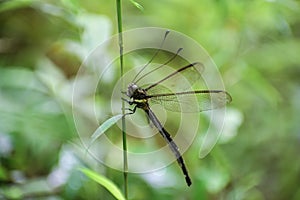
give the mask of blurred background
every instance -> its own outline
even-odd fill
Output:
[[[233,101],[227,108],[227,118],[223,136],[209,155],[199,160],[196,141],[184,155],[193,181],[192,187],[186,187],[180,171],[176,163],[167,168],[167,175],[174,178],[175,182],[157,186],[150,175],[129,174],[129,199],[242,199],[257,200],[270,199],[274,200],[287,199],[295,200],[300,199],[300,162],[298,158],[300,150],[300,78],[300,2],[295,0],[174,0],[148,1],[138,0],[144,9],[139,9],[130,1],[123,1],[123,22],[124,30],[147,26],[163,27],[181,32],[194,39],[206,49],[218,67],[227,90],[233,96]],[[84,176],[76,169],[80,166],[87,166],[113,181],[119,188],[123,189],[123,174],[92,159],[86,158],[79,141],[72,114],[72,85],[80,65],[91,50],[110,36],[117,33],[115,1],[93,0],[82,1],[76,0],[45,1],[29,0],[0,0],[0,199],[115,199],[106,189]],[[93,129],[89,122],[93,98],[81,102],[81,122],[87,130]],[[110,105],[109,95],[99,92],[95,99],[100,109]],[[113,82],[120,78],[117,70],[111,78],[106,80],[105,87],[109,91],[113,89]],[[121,134],[118,128],[112,129],[115,133],[112,139],[121,141]],[[88,93],[89,78],[80,80],[85,87],[81,91]],[[110,117],[99,112],[99,124]],[[137,143],[128,141],[131,147]]]

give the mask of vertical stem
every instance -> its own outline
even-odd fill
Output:
[[[122,115],[123,113],[122,122],[122,128],[123,148],[123,165],[124,185],[124,194],[126,199],[128,199],[128,169],[127,150],[127,142],[126,135],[125,112],[125,103],[126,102],[122,101]],[[123,44],[122,25],[122,15],[121,0],[116,0],[117,12],[117,19],[119,38],[120,60],[120,76],[123,77],[123,72],[124,74],[123,67]],[[124,88],[124,81],[122,81],[122,88]]]

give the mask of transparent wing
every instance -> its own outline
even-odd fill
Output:
[[[168,110],[176,112],[183,112],[187,113],[200,112],[224,107],[224,106],[232,101],[231,97],[226,91],[218,90],[198,90],[196,91],[191,91],[174,93],[158,94],[148,95],[148,98],[151,103],[161,104]]]
[[[185,66],[171,73],[165,77],[155,83],[145,86],[147,87],[143,87],[147,92],[149,94],[157,94],[157,93],[161,94],[169,91],[176,92],[180,91],[184,91],[190,88],[196,81],[201,80],[201,74],[204,70],[204,67],[202,63],[198,62],[197,62]]]

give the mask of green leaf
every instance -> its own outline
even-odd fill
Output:
[[[79,1],[77,0],[61,0],[62,4],[68,9],[74,11],[78,11],[80,10]]]
[[[91,137],[92,141],[91,140],[91,144],[106,131],[120,119],[124,116],[121,114],[114,116],[107,120],[101,125],[98,127]]]
[[[26,7],[30,5],[35,1],[37,0],[9,0],[11,1],[7,1],[2,3],[0,1],[0,12],[11,10],[17,9],[19,8]]]
[[[124,116],[121,114],[117,115],[116,115],[107,120],[101,125],[100,125],[92,135],[91,138],[91,140],[86,149],[86,154],[90,148],[96,140],[98,138],[104,133],[113,125]]]
[[[142,5],[133,0],[130,0],[131,3],[140,10],[143,11],[144,9]]]
[[[85,168],[81,168],[80,171],[84,173],[85,175],[101,185],[107,189],[116,199],[121,200],[126,200],[125,198],[118,187],[110,180],[105,177],[100,175],[89,169]]]
[[[6,197],[8,199],[22,199],[23,194],[22,190],[18,187],[14,186],[10,187],[1,189],[1,194],[3,194],[4,198]],[[2,198],[2,195],[1,196]]]

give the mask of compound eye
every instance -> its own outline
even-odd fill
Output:
[[[128,86],[127,93],[126,92],[127,96],[132,97],[132,96],[134,93],[138,88],[138,86],[134,84],[131,84]]]

